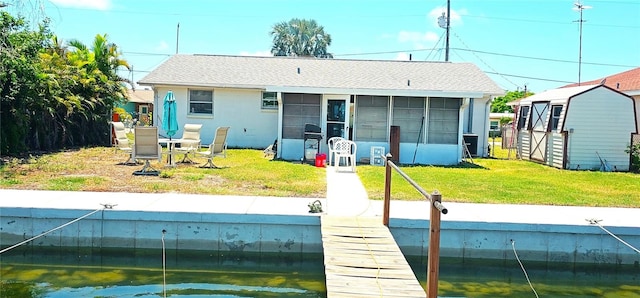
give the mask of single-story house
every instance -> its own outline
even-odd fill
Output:
[[[502,135],[502,127],[500,123],[501,120],[507,118],[511,121],[515,118],[514,113],[504,112],[500,113],[490,113],[489,117],[490,127],[490,136],[494,136],[499,137]]]
[[[600,169],[623,171],[628,171],[630,167],[630,154],[625,152],[630,144],[633,135],[638,133],[634,100],[630,96],[604,85],[581,85],[550,90],[520,99],[516,104],[517,118],[515,124],[517,128],[517,148],[519,156],[524,159],[535,161],[551,166],[563,169],[595,170]]]
[[[143,123],[147,123],[151,124],[152,119],[150,117],[149,113],[153,111],[154,97],[154,90],[138,90],[128,89],[127,92],[128,96],[128,100],[126,104],[122,105],[122,108],[127,112],[132,115],[133,118],[137,119]]]
[[[504,91],[475,65],[468,63],[329,59],[290,57],[266,57],[178,54],[171,57],[138,82],[140,85],[151,86],[155,94],[154,115],[161,115],[162,101],[167,91],[172,90],[178,105],[178,123],[202,123],[201,138],[204,144],[211,142],[217,126],[229,126],[228,147],[264,148],[278,140],[277,157],[287,160],[301,160],[312,143],[305,139],[305,125],[311,123],[319,128],[322,139],[317,150],[327,153],[326,141],[333,136],[341,136],[357,143],[356,160],[369,158],[373,147],[382,147],[404,164],[457,164],[462,160],[463,136],[475,137],[477,141],[474,148],[478,156],[487,156],[490,104],[493,97],[504,95]],[[154,124],[160,127],[163,120],[156,117]]]

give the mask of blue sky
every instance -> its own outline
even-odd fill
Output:
[[[446,11],[447,0],[327,0],[323,1],[263,0],[52,0],[10,1],[17,3],[5,8],[14,13],[18,10],[31,21],[45,15],[51,19],[51,30],[65,41],[76,39],[89,45],[96,34],[107,34],[110,41],[118,45],[124,58],[133,66],[133,80],[138,81],[176,51],[176,38],[179,34],[178,51],[185,54],[248,55],[270,55],[272,39],[269,33],[274,24],[295,18],[314,19],[331,35],[332,43],[328,49],[339,59],[409,60],[409,54],[413,60],[445,61],[445,30],[439,27],[436,19]],[[582,62],[579,67],[580,46],[579,13],[572,0],[451,0],[451,20],[449,60],[453,62],[471,62],[487,73],[504,90],[523,90],[526,84],[528,90],[539,92],[578,81],[579,68],[581,82],[600,78],[640,66],[640,0],[583,0],[581,4],[591,7],[583,10],[582,47]],[[34,8],[41,1],[43,10]]]

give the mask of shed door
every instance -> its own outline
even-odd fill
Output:
[[[531,122],[531,144],[530,159],[546,162],[547,144],[547,126],[548,124],[547,117],[549,109],[549,102],[536,102],[532,103]]]

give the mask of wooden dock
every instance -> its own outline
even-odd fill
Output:
[[[324,215],[321,218],[321,229],[323,246],[327,293],[327,298],[350,297],[426,297],[426,293],[420,284],[394,239],[388,228],[382,224],[382,219],[370,217],[347,217]]]

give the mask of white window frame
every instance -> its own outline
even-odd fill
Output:
[[[271,92],[263,91],[262,94],[261,105],[261,109],[264,110],[278,110],[277,92]]]
[[[188,114],[191,115],[213,115],[214,111],[214,90],[210,89],[188,89],[188,104],[189,110]],[[197,101],[193,100],[193,97],[192,92],[210,92],[211,96],[211,98],[210,102],[208,101]],[[201,112],[195,111],[194,107],[191,105],[195,105],[193,104],[210,104],[211,106],[211,112]]]

